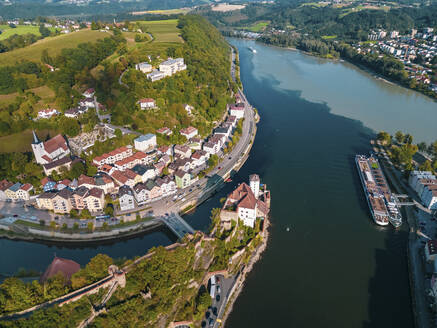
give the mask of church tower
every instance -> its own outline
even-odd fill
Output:
[[[40,141],[37,136],[34,130],[33,131],[33,136],[32,149],[35,156],[36,162],[39,164],[45,164],[48,162],[41,157],[45,154],[45,152],[43,142]]]
[[[257,174],[253,174],[249,176],[250,187],[251,189],[257,199],[258,199],[259,195],[260,185],[260,179],[258,175]]]

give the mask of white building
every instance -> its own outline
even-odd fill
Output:
[[[51,162],[62,158],[70,154],[70,150],[65,140],[62,135],[58,135],[45,142],[41,142],[33,130],[33,138],[32,149],[35,156],[36,162],[39,164],[47,164]]]
[[[180,134],[186,137],[188,140],[198,135],[198,130],[195,128],[191,126],[187,127],[189,128],[185,128],[180,130]]]
[[[120,208],[122,211],[131,210],[135,208],[135,202],[134,193],[130,187],[125,185],[119,188],[119,193],[118,191],[119,198]]]
[[[56,110],[57,109],[43,109],[45,110],[40,110],[38,113],[38,119],[48,119],[61,113]]]
[[[137,150],[146,152],[149,151],[153,150],[157,146],[157,142],[156,135],[152,134],[145,134],[147,135],[142,135],[134,140],[134,145]]]
[[[160,64],[159,68],[160,72],[164,72],[165,76],[170,76],[180,71],[184,70],[188,67],[184,64],[184,59],[182,58],[177,58],[175,59],[169,59]]]
[[[156,70],[149,73],[147,74],[147,78],[153,82],[154,82],[163,78],[166,77],[165,73],[157,70]]]
[[[150,98],[142,98],[144,99],[140,99],[138,103],[140,104],[140,108],[144,110],[145,109],[151,109],[156,108],[156,104],[154,99]]]
[[[141,62],[143,63],[136,64],[135,67],[138,71],[139,70],[144,73],[148,73],[152,71],[153,67],[149,63],[145,62]]]
[[[244,116],[244,105],[242,104],[232,104],[234,105],[230,105],[229,110],[231,116],[234,116],[238,119],[236,120],[243,118]]]

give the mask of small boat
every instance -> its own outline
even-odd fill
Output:
[[[224,181],[227,182],[232,182],[232,179],[230,178],[228,178]]]
[[[253,48],[252,47],[248,47],[250,51],[251,50],[253,53],[257,53],[257,51]]]
[[[289,232],[290,230],[289,226],[288,228],[287,226],[286,231]]]

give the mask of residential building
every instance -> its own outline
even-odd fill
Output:
[[[173,178],[170,176],[164,176],[164,177],[156,179],[155,182],[156,184],[160,189],[163,196],[167,196],[173,194],[177,191],[177,187],[175,182]]]
[[[84,106],[79,106],[67,110],[64,112],[64,116],[66,117],[73,118],[77,118],[88,111],[88,108]]]
[[[229,106],[229,112],[231,116],[235,116],[237,120],[243,118],[244,116],[244,112],[245,108],[243,103],[238,103],[240,104],[233,104]]]
[[[134,140],[134,143],[135,149],[140,151],[147,152],[154,149],[157,145],[156,135],[152,134],[145,134],[147,135],[142,135]]]
[[[14,183],[7,181],[9,180],[4,179],[0,181],[0,200],[6,200],[7,198],[6,194],[6,190],[8,190],[13,184]]]
[[[87,209],[91,212],[100,212],[103,210],[105,201],[104,200],[104,194],[102,190],[97,188],[92,188],[85,197],[84,200]]]
[[[183,106],[188,115],[192,115],[192,111],[194,110],[194,107],[188,104],[184,104]]]
[[[162,79],[167,76],[164,72],[161,72],[157,70],[155,70],[147,74],[147,78],[153,82],[157,81],[161,79]]]
[[[135,202],[134,193],[132,189],[128,186],[121,186],[118,192],[120,208],[123,211],[131,210],[135,208]]]
[[[179,170],[175,172],[175,178],[177,187],[181,189],[188,187],[191,183],[191,174],[187,172],[182,170]]]
[[[145,183],[146,189],[148,192],[149,199],[152,200],[159,198],[161,196],[162,196],[161,188],[152,180],[149,180]]]
[[[184,128],[180,130],[180,134],[186,137],[187,139],[188,140],[198,135],[198,130],[195,128],[191,126],[187,127],[189,128]]]
[[[52,192],[44,192],[40,194],[39,194],[37,198],[36,199],[37,207],[41,209],[49,210],[53,210],[53,203],[52,201],[55,196],[56,198],[56,193]]]
[[[81,174],[78,179],[78,187],[84,186],[85,187],[89,189],[91,189],[95,187],[95,181],[93,177],[90,177],[83,174]]]
[[[43,109],[45,110],[40,110],[38,113],[38,119],[48,119],[61,113],[56,110],[57,109]]]
[[[164,73],[165,76],[170,76],[180,71],[185,70],[186,70],[187,66],[185,65],[184,60],[183,58],[179,58],[173,59],[169,58],[169,59],[163,62],[159,65],[159,71],[163,73]]]
[[[113,180],[107,175],[101,174],[103,175],[100,175],[96,176],[95,181],[95,187],[96,187],[102,190],[104,193],[105,194],[111,193],[115,191],[115,186]]]
[[[200,166],[205,165],[210,156],[211,155],[207,152],[203,150],[197,150],[196,152],[192,154],[191,159],[193,160],[193,164],[195,167],[199,167]]]
[[[220,144],[218,143],[211,142],[207,142],[203,144],[203,150],[210,154],[210,155],[217,154],[219,152],[220,148]]]
[[[33,189],[33,187],[31,184],[27,183],[23,185],[17,190],[16,195],[17,199],[26,201],[30,199],[30,191],[34,190]]]
[[[144,73],[148,73],[152,71],[153,67],[149,63],[145,62],[140,63],[135,65],[136,70],[138,70]]]
[[[73,209],[70,199],[72,195],[72,193],[69,189],[65,188],[57,193],[55,197],[52,198],[53,207],[53,211],[56,213],[60,213],[64,214],[68,213]]]
[[[93,163],[99,167],[105,164],[110,164],[108,165],[114,164],[118,161],[122,160],[132,155],[133,153],[131,148],[124,146],[114,150],[109,153],[106,153],[100,156],[98,156],[93,159]]]
[[[172,133],[172,131],[167,127],[163,127],[159,129],[156,132],[159,134],[170,136]]]
[[[154,179],[156,176],[156,171],[155,167],[149,165],[137,164],[139,165],[135,165],[132,169],[135,173],[141,177],[141,182],[145,182],[150,179]]]
[[[45,142],[41,142],[33,130],[33,138],[32,149],[34,153],[37,164],[47,164],[53,161],[60,159],[69,155],[70,151],[66,141],[63,136],[59,134]]]
[[[79,187],[71,194],[70,199],[71,204],[73,209],[80,210],[85,209],[86,207],[85,197],[86,197],[89,191],[88,187],[82,186],[80,187]]]
[[[154,99],[150,98],[142,98],[144,99],[140,99],[138,103],[140,104],[140,108],[144,110],[145,109],[151,109],[156,108],[156,104]]]
[[[86,90],[82,95],[86,98],[90,98],[94,97],[95,91],[93,88],[90,88]]]
[[[160,146],[157,150],[157,154],[160,155],[166,155],[173,156],[173,152],[172,147],[164,145],[162,146]]]
[[[189,158],[191,155],[191,150],[188,146],[182,145],[175,145],[174,148],[174,152],[175,156],[178,155],[180,155],[181,158]]]
[[[59,159],[55,160],[54,160],[46,164],[43,164],[44,173],[48,176],[54,171],[60,173],[61,169],[61,168],[65,167],[67,169],[65,170],[70,170],[72,163],[72,159],[68,156],[66,156]]]

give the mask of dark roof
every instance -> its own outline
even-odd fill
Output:
[[[77,262],[67,259],[60,258],[55,256],[52,262],[40,278],[40,282],[42,283],[46,281],[50,278],[60,273],[65,277],[68,282],[69,282],[73,274],[80,270],[80,266]]]
[[[76,189],[75,188],[74,194],[79,196],[82,197],[83,197],[87,194],[89,190],[88,188],[84,186],[81,186]]]
[[[68,188],[66,188],[62,189],[62,190],[58,192],[58,196],[59,196],[65,199],[69,199],[71,197],[72,193]]]
[[[133,196],[133,194],[132,190],[129,186],[125,185],[124,185],[120,187],[118,193],[119,197],[121,197],[127,194],[128,195]]]
[[[39,193],[38,198],[44,199],[42,198],[46,199],[50,199],[53,198],[58,194],[55,192],[44,192],[40,194]]]
[[[47,169],[51,169],[59,166],[64,165],[68,163],[71,163],[72,160],[71,159],[69,156],[66,156],[62,158],[51,162],[47,164],[43,164],[44,168]]]

